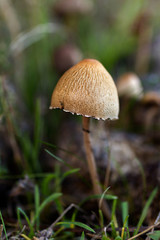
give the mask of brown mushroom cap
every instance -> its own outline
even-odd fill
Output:
[[[132,73],[128,72],[130,73],[126,73],[119,77],[117,81],[117,88],[119,96],[130,97],[136,98],[137,99],[142,97],[143,93],[143,88],[141,82],[139,78],[136,74]]]
[[[80,50],[74,45],[72,44],[67,44],[69,43],[65,44],[56,49],[53,58],[54,56],[54,64],[56,68],[56,70],[62,74],[63,73],[71,67],[77,63],[81,60],[82,60],[82,54]]]
[[[54,8],[57,14],[61,16],[75,14],[85,14],[89,12],[93,9],[93,2],[90,0],[58,0],[56,3]]]
[[[117,119],[119,111],[119,103],[117,91],[116,87],[112,78],[100,62],[94,59],[84,59],[64,73],[58,82],[53,92],[52,96],[50,109],[59,108],[65,111],[88,117],[93,117],[97,119]]]
[[[160,93],[158,92],[152,91],[148,91],[150,92],[146,92],[143,97],[142,99],[142,103],[146,105],[150,105],[148,104],[152,105],[155,105],[160,106]]]

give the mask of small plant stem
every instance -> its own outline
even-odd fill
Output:
[[[83,135],[84,139],[84,143],[86,154],[87,161],[92,183],[93,185],[93,189],[95,194],[102,195],[102,190],[100,185],[100,181],[98,176],[96,164],[94,156],[92,151],[91,146],[89,131],[89,124],[90,118],[82,116]],[[109,208],[105,202],[103,200],[102,205],[102,210],[105,215],[109,220],[111,216]]]
[[[104,186],[105,190],[109,185],[109,180],[110,176],[111,164],[110,149],[108,146],[108,164],[107,165],[105,177]]]
[[[74,204],[73,203],[67,207],[63,212],[55,221],[55,222],[52,223],[48,229],[53,229],[56,224],[69,212],[67,211],[70,211],[73,207],[79,210],[80,210],[80,208]]]
[[[160,211],[154,223],[154,225],[158,224],[156,223],[160,223],[159,221],[160,219]],[[150,233],[153,233],[154,231],[155,226],[154,226],[153,227],[150,231]],[[151,239],[148,235],[147,238],[144,240],[151,240]]]
[[[108,157],[107,160],[107,164],[105,176],[104,185],[104,189],[108,188],[109,186],[110,175],[111,169],[111,149],[109,140],[110,138],[109,126],[108,126],[107,137],[108,142],[107,153]],[[109,121],[108,124],[109,125]]]
[[[127,240],[132,240],[148,232],[159,225],[160,225],[160,222],[157,223],[149,227],[145,230],[141,232],[136,235],[135,235]]]

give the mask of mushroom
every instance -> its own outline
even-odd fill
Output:
[[[82,54],[80,50],[74,45],[70,43],[69,45],[68,43],[63,45],[62,45],[56,49],[53,57],[54,63],[55,66],[57,71],[62,74],[63,73],[71,67],[77,63],[81,60],[82,60]]]
[[[92,10],[93,9],[93,5],[92,1],[88,0],[60,0],[58,1],[57,1],[54,7],[55,12],[60,16],[64,16],[76,14],[86,14]]]
[[[131,72],[127,72],[127,73],[122,74],[117,80],[116,84],[118,93],[120,100],[120,107],[122,110],[120,114],[120,117],[119,126],[123,125],[126,129],[130,129],[132,120],[133,118],[133,109],[140,101],[143,96],[143,88],[141,82],[141,81],[137,75],[135,73]]]
[[[136,118],[137,121],[138,119],[138,123],[141,123],[146,131],[149,132],[154,132],[154,136],[155,134],[157,136],[156,132],[160,132],[156,130],[160,129],[159,128],[160,104],[160,93],[155,91],[149,91],[147,92],[146,92],[141,100],[141,104],[139,106],[138,112]]]
[[[70,112],[73,114],[82,115],[82,125],[84,141],[89,170],[95,194],[102,194],[102,191],[97,171],[96,164],[93,153],[92,152],[90,140],[90,130],[89,125],[91,116],[92,118],[105,120],[108,119],[118,119],[119,107],[119,103],[117,91],[116,87],[113,80],[111,76],[103,66],[100,62],[94,59],[84,59],[77,64],[72,67],[62,75],[55,88],[52,95],[50,109],[54,109],[59,108],[66,112]],[[108,206],[103,202],[101,207],[106,216],[110,219],[110,212]]]
[[[142,103],[145,105],[150,105],[150,106],[154,105],[156,106],[160,106],[160,93],[158,92],[152,91],[148,91],[150,92],[146,92],[143,97],[142,99]]]
[[[143,88],[140,80],[138,76],[135,74],[131,72],[127,73],[126,73],[119,77],[117,81],[117,87],[118,93],[120,97],[126,97],[138,99],[142,97],[143,93]]]

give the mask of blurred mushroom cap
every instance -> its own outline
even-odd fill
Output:
[[[73,14],[85,14],[91,11],[93,7],[93,2],[89,0],[61,0],[57,1],[54,8],[56,13],[61,16],[63,16]]]
[[[142,103],[146,105],[160,105],[160,93],[153,91],[148,91],[150,92],[146,92],[143,97],[142,99]]]
[[[54,54],[54,64],[56,68],[56,70],[62,74],[63,73],[71,67],[77,63],[82,59],[82,54],[81,52],[78,48],[71,44],[66,44],[57,48]]]
[[[117,91],[116,87],[112,78],[110,75],[100,62],[94,59],[84,59],[64,73],[58,82],[53,92],[52,96],[50,109],[58,108],[62,109],[67,112],[75,113],[78,115],[82,115],[88,117],[93,117],[97,119],[104,119],[102,120],[111,119],[117,119],[119,111],[119,103]]]
[[[123,97],[127,97],[139,99],[142,97],[143,93],[143,88],[141,82],[139,78],[136,74],[132,73],[126,73],[124,74],[118,78],[117,83],[117,88],[119,96]]]

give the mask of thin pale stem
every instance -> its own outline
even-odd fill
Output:
[[[106,170],[105,179],[104,184],[104,188],[110,187],[109,186],[109,180],[110,176],[111,164],[110,152],[110,148],[108,148],[108,162]]]
[[[107,154],[108,156],[107,160],[107,164],[105,176],[104,187],[105,189],[109,187],[109,183],[111,170],[111,148],[109,138],[110,140],[110,134],[109,130],[105,133],[107,134],[108,144]],[[108,124],[109,126],[109,121]]]
[[[88,165],[89,170],[94,191],[95,194],[102,195],[102,190],[100,184],[99,178],[98,176],[97,169],[94,156],[91,147],[90,137],[89,124],[90,118],[84,117],[82,119],[83,132],[84,142],[86,153],[86,154]],[[109,220],[111,215],[107,204],[103,200],[102,206],[102,210],[105,215]]]

